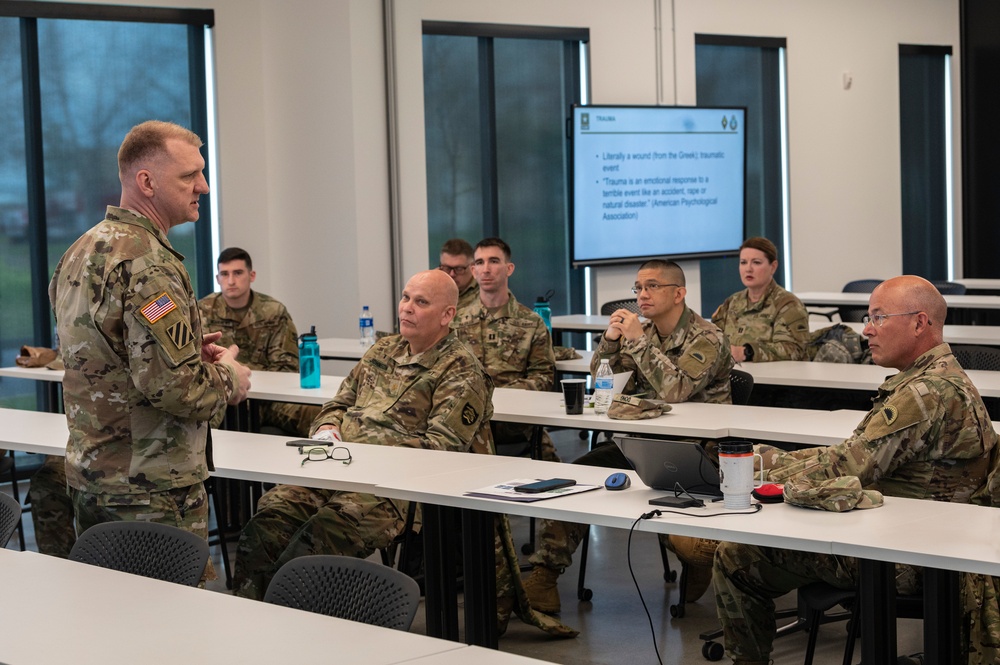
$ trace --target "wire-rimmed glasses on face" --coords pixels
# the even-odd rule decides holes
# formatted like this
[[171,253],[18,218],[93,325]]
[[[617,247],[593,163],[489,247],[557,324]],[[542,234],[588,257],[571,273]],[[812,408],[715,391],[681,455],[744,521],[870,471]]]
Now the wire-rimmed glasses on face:
[[667,284],[649,283],[647,284],[635,284],[631,290],[635,295],[639,295],[644,290],[648,291],[650,294],[654,294],[661,289],[668,287],[679,287],[682,285],[673,283]]
[[468,270],[470,266],[449,266],[444,264],[440,264],[437,269],[447,273],[454,273],[456,276],[465,274]]
[[301,454],[306,456],[302,461],[300,466],[304,466],[306,462],[313,461],[324,461],[330,459],[341,462],[345,465],[349,465],[352,461],[352,457],[348,448],[341,446],[334,447],[328,450],[324,447],[315,447],[302,449]]
[[921,311],[910,311],[912,312],[894,313],[889,314],[883,313],[862,316],[862,322],[865,327],[870,324],[879,328],[883,327],[886,319],[891,317],[912,315],[919,314]]

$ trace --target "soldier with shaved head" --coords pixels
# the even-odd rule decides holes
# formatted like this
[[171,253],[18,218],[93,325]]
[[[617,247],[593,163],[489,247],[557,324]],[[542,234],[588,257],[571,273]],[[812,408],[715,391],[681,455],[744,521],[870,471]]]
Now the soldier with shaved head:
[[[474,355],[450,330],[458,298],[458,287],[444,271],[432,270],[415,274],[405,285],[398,307],[400,334],[379,339],[344,380],[336,396],[322,408],[310,431],[331,430],[335,438],[346,442],[440,450],[490,452],[492,445],[489,424],[493,384]],[[364,558],[393,541],[404,529],[408,503],[367,494],[281,485],[267,492],[258,502],[258,511],[241,533],[235,567],[235,592],[245,597],[262,598],[273,575],[284,563],[300,556],[314,554],[339,554]]]
[[[871,294],[864,330],[876,364],[900,370],[880,386],[872,408],[848,439],[839,445],[786,452],[762,449],[769,482],[794,482],[796,487],[820,489],[826,484],[846,488],[848,478],[861,492],[875,490],[884,495],[964,503],[990,503],[989,493],[997,494],[988,481],[997,436],[980,396],[943,339],[942,327],[947,310],[945,300],[930,282],[916,276],[902,276],[882,282]],[[723,625],[727,652],[736,664],[769,663],[775,629],[774,599],[811,582],[822,581],[840,588],[854,588],[858,578],[858,562],[850,557],[806,553],[733,543],[721,543],[715,553],[714,578],[718,614]],[[897,565],[896,588],[903,593],[918,593],[920,588],[919,570]],[[966,593],[964,611],[975,612],[978,602]]]

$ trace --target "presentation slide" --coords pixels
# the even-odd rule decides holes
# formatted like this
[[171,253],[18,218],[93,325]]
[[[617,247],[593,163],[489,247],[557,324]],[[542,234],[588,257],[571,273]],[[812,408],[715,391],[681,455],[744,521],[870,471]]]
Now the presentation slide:
[[573,120],[574,164],[573,265],[619,262],[657,256],[682,257],[708,256],[734,252],[744,240],[745,198],[745,108],[646,107],[618,107],[594,106],[574,108]]

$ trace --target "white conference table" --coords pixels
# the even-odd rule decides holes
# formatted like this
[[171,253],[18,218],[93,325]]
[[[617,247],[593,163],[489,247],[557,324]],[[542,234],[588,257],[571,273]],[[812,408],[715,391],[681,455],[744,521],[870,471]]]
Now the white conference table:
[[[760,363],[744,363],[736,367],[753,375],[755,384],[866,391],[874,391],[889,377],[898,372],[875,365],[829,363],[802,361],[776,361]],[[983,397],[1000,397],[1000,372],[981,370],[966,370],[967,375]]]
[[[584,522],[625,529],[648,508],[648,498],[664,494],[644,487],[632,471],[633,487],[613,494],[603,490],[526,504],[463,496],[466,491],[520,477],[572,477],[580,482],[601,484],[608,473],[607,469],[527,460],[346,443],[355,460],[348,466],[332,460],[302,465],[297,449],[284,445],[288,438],[221,430],[213,433],[217,476],[374,493],[396,499],[417,500],[425,503],[424,522],[428,540],[445,542],[453,536],[437,507],[460,509],[467,527],[465,564],[483,568],[467,574],[466,607],[466,636],[478,644],[496,645],[492,587],[493,565],[480,553],[492,550],[492,513],[501,513]],[[768,505],[760,515],[727,514],[707,520],[689,517],[717,510],[713,507],[663,516],[636,526],[642,530],[712,538],[816,552],[853,555],[888,564],[872,567],[878,582],[895,561],[945,569],[1000,575],[1000,545],[992,538],[1000,524],[1000,510],[889,497],[884,508],[840,514]],[[0,409],[0,444],[6,447],[49,454],[63,454],[67,432],[64,415]],[[428,570],[428,588],[440,591],[427,594],[428,628],[457,639],[457,614],[448,600],[452,592],[441,586],[449,561],[443,561],[439,571]],[[838,440],[846,437],[857,418],[852,415],[851,424],[828,435]],[[882,636],[895,625],[878,625],[878,631],[864,634]],[[871,613],[871,621],[884,621],[883,609]],[[869,587],[874,602],[880,600]],[[888,649],[887,640],[877,648]],[[880,656],[867,661],[883,662]]]
[[968,290],[985,291],[991,291],[1000,293],[1000,279],[980,278],[959,278],[952,281],[965,285]]
[[[827,306],[844,306],[867,307],[869,302],[870,293],[822,292],[818,291],[808,292],[795,291],[795,295],[806,305]],[[945,294],[944,296],[949,308],[962,309],[1000,309],[1000,296],[992,295],[955,295]]]
[[[35,553],[0,549],[0,585],[4,590],[4,601],[0,606],[0,624],[4,629],[4,639],[0,640],[0,663],[59,662],[101,665],[142,663],[171,665],[182,661],[258,663],[270,665],[292,659],[299,662],[327,662],[334,654],[339,662],[372,664],[423,663],[444,665],[462,662],[526,664],[541,661],[463,645],[456,642],[341,619],[138,576]],[[87,617],[93,617],[113,628],[112,642],[94,640],[94,622]],[[140,608],[155,608],[154,612],[136,610]]]
[[[712,503],[704,508],[662,512],[660,516],[635,523],[636,530],[701,537],[810,552],[863,557],[861,600],[868,609],[862,612],[862,659],[866,662],[895,662],[894,580],[893,565],[897,562],[926,566],[925,649],[929,663],[951,663],[958,644],[953,599],[957,597],[957,571],[1000,575],[1000,546],[993,537],[1000,526],[1000,509],[887,497],[884,507],[874,510],[833,513],[797,508],[785,504],[767,505],[757,514],[728,513]],[[464,495],[470,490],[524,477],[571,477],[582,483],[601,484],[609,470],[575,465],[568,474],[565,465],[521,459],[517,464],[495,469],[487,468],[386,481],[380,488],[382,494],[424,503],[424,525],[432,539],[438,529],[448,529],[448,510],[459,510],[466,530],[480,520],[480,531],[498,513],[581,522],[617,528],[631,528],[639,516],[650,510],[649,499],[665,493],[644,487],[632,471],[633,487],[613,494],[602,489],[534,503],[512,502]],[[472,587],[484,584],[483,598],[488,598],[493,562],[472,554],[486,545],[466,541],[465,568],[467,601]],[[465,626],[476,620],[467,609]],[[486,622],[490,614],[484,611],[477,620]]]
[[318,342],[320,349],[320,358],[326,360],[360,360],[367,348],[361,346],[359,338],[320,338]]

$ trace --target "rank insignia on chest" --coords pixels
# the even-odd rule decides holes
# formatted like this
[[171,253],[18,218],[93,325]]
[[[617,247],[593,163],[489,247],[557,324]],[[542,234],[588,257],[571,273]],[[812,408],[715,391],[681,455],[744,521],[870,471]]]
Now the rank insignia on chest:
[[184,347],[190,343],[193,339],[193,335],[186,321],[180,321],[167,328],[167,335],[175,345],[179,349]]
[[490,331],[487,338],[489,342],[495,342],[496,340],[496,334],[491,332]]
[[881,409],[881,413],[885,420],[887,425],[891,425],[895,422],[898,417],[898,410],[893,406],[885,406]]
[[462,416],[461,414],[462,422],[467,426],[475,423],[479,415],[475,408],[470,404],[466,403],[462,410]]
[[168,294],[165,292],[151,302],[147,304],[140,309],[140,313],[145,317],[150,324],[154,323],[170,312],[176,309],[176,306]]

